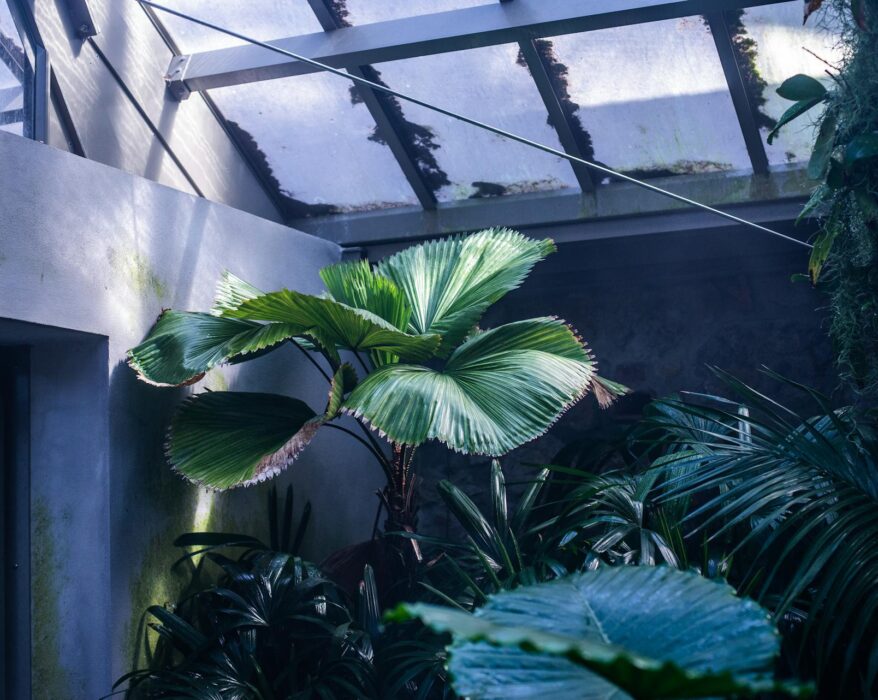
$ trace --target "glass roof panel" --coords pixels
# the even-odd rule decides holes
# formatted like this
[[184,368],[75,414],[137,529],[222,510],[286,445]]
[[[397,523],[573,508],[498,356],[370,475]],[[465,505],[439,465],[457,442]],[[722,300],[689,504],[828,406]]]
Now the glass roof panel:
[[[21,67],[25,64],[26,60],[17,28],[12,17],[6,0],[0,0],[0,90],[8,88],[14,88],[21,85]],[[0,111],[10,108],[6,104],[0,104]]]
[[[742,23],[747,33],[756,43],[755,61],[758,72],[767,84],[764,94],[766,101],[762,111],[776,121],[793,103],[778,96],[775,89],[786,79],[798,73],[810,75],[827,84],[830,80],[825,72],[827,66],[805,49],[810,50],[831,64],[837,64],[841,58],[837,34],[832,28],[820,24],[826,13],[818,13],[811,17],[806,25],[802,24],[802,3],[798,0],[752,8],[743,11]],[[778,164],[808,160],[814,141],[814,125],[821,112],[819,106],[783,128],[772,145],[765,144],[770,163]],[[763,129],[763,137],[767,137],[768,129]]]
[[566,83],[570,98],[578,108],[576,114],[591,138],[596,159],[612,168],[643,177],[702,172],[751,169],[751,165],[711,33],[701,17],[675,19],[551,38],[556,60],[567,69]]
[[[547,113],[537,89],[524,66],[517,64],[518,45],[501,45],[384,63],[377,66],[381,79],[392,88],[551,146],[561,149],[556,133],[547,122]],[[427,158],[435,159],[428,169],[434,174],[433,183],[438,186],[437,198],[441,201],[515,193],[578,187],[572,168],[566,161],[404,101],[400,104],[409,129],[416,134],[419,151]]]
[[19,33],[12,17],[6,0],[0,0],[0,130],[22,136],[24,132],[24,93],[22,84],[25,80],[24,68],[27,62]]
[[[166,6],[263,41],[294,35],[321,32],[321,27],[306,0],[248,0],[244,2],[217,2],[213,0],[162,0]],[[245,44],[246,42],[159,10],[155,12],[183,53],[200,52]]]
[[282,193],[289,198],[287,215],[291,218],[417,204],[416,199],[389,148],[374,138],[375,124],[365,105],[353,99],[348,83],[339,77],[325,74],[307,75],[217,89],[210,93],[253,162],[268,166]]
[[489,4],[495,4],[499,0],[335,0],[336,11],[340,11],[346,14],[346,20],[352,24],[364,24],[466,8]]

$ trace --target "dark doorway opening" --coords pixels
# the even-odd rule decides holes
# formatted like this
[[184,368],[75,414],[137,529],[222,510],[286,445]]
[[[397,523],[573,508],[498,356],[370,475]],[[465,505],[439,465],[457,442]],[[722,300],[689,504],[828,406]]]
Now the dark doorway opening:
[[4,698],[30,698],[30,594],[29,497],[30,391],[29,348],[19,347],[0,347],[0,502],[2,509],[0,520],[0,543],[3,565],[0,575],[0,594],[2,601],[0,608],[0,631],[2,635],[2,652],[0,656],[0,676]]

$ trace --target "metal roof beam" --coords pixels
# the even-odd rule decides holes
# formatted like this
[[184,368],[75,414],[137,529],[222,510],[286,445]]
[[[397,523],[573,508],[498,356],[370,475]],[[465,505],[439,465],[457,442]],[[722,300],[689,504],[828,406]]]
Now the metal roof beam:
[[[360,66],[420,56],[621,26],[692,15],[711,14],[737,8],[778,3],[782,0],[615,0],[611,3],[597,2],[584,3],[567,0],[517,0],[339,29],[332,31],[277,39],[271,44],[335,67]],[[176,57],[167,76],[173,94],[184,95],[189,92],[317,72],[318,68],[254,45],[245,45]]]
[[768,174],[769,165],[765,149],[756,119],[757,106],[752,103],[735,53],[732,35],[727,16],[723,12],[709,13],[706,16],[726,80],[754,172],[761,174]]
[[[435,209],[437,202],[435,195],[426,182],[416,161],[412,156],[408,147],[394,126],[393,120],[381,98],[372,90],[366,87],[356,85],[352,88],[357,91],[375,122],[379,133],[390,149],[405,177],[423,209]],[[327,6],[325,0],[308,0],[311,8],[324,30],[329,33],[343,29]],[[349,73],[361,78],[367,78],[360,66],[346,68]]]
[[[414,242],[433,237],[477,230],[500,224],[518,229],[579,223],[602,230],[608,227],[621,232],[642,230],[636,220],[646,215],[663,214],[674,217],[683,216],[704,226],[727,226],[720,217],[701,216],[701,212],[642,190],[629,183],[611,183],[587,194],[571,190],[554,191],[440,203],[435,211],[425,211],[412,207],[301,219],[289,222],[292,227],[346,246],[366,246],[399,242]],[[735,211],[757,222],[764,219],[753,217],[752,210],[769,205],[784,212],[781,219],[794,220],[810,191],[810,182],[803,167],[777,169],[767,176],[758,176],[751,173],[717,173],[676,176],[657,180],[661,184],[674,187],[677,191],[711,204]]]
[[[581,159],[588,159],[590,155],[583,153],[575,137],[573,127],[562,106],[561,101],[551,80],[548,70],[538,52],[533,40],[527,40],[519,43],[520,50],[549,115],[549,119],[557,134],[562,147],[566,153]],[[571,163],[573,170],[581,189],[585,192],[592,192],[595,188],[594,181],[587,167],[576,163]]]

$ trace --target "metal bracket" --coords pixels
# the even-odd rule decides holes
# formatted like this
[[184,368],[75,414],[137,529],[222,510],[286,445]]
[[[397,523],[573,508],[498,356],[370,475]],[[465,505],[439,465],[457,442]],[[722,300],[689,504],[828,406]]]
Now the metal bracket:
[[173,57],[166,73],[164,77],[170,94],[177,100],[180,101],[190,98],[191,92],[184,82],[185,73],[191,56],[185,55]]
[[97,35],[99,31],[93,17],[88,5],[88,0],[67,0],[67,4],[71,20],[77,36],[81,39],[85,39]]

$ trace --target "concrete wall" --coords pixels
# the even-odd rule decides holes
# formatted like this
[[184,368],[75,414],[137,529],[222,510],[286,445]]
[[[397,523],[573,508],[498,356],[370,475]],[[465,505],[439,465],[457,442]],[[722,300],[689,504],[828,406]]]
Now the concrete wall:
[[[137,381],[124,362],[125,350],[138,343],[163,308],[204,309],[210,306],[215,281],[224,267],[266,289],[286,287],[314,293],[321,288],[317,269],[340,258],[340,250],[332,244],[271,222],[21,138],[0,135],[0,318],[85,334],[49,341],[34,335],[34,326],[6,326],[0,342],[34,344],[34,424],[41,436],[32,460],[32,519],[34,603],[34,697],[55,700],[94,700],[97,693],[109,692],[111,680],[130,668],[136,656],[140,614],[148,604],[172,601],[182,578],[168,572],[178,553],[170,544],[179,533],[205,527],[261,532],[267,486],[214,495],[183,482],[164,463],[161,450],[166,422],[185,391],[153,388]],[[334,436],[320,436],[279,484],[295,483],[300,511],[307,496],[314,504],[314,517],[305,550],[315,557],[368,535],[374,511],[371,495],[382,481],[359,445]],[[214,389],[233,388],[296,394],[318,408],[326,400],[323,380],[290,348],[255,362],[211,372],[201,385]],[[52,426],[65,426],[69,434],[87,436],[69,444]],[[94,380],[96,362],[103,382]]]

